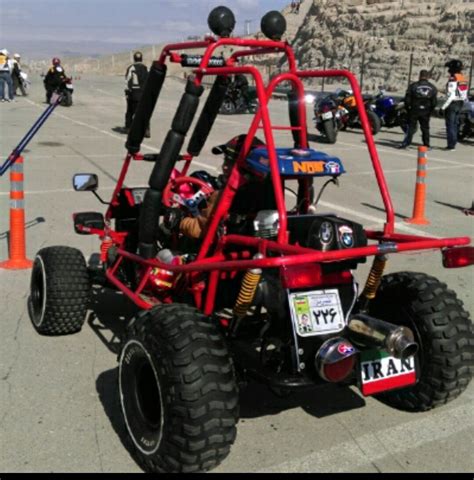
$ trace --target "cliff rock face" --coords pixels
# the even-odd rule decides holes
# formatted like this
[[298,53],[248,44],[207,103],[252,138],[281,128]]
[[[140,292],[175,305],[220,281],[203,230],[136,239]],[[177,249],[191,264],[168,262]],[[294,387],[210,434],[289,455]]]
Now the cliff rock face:
[[[442,87],[446,73],[444,63],[450,58],[460,58],[469,68],[474,45],[474,0],[430,0],[304,0],[313,1],[292,42],[300,67],[306,69],[323,67],[325,57],[327,68],[349,68],[360,78],[362,60],[364,60],[364,71],[363,76],[364,90],[370,90],[379,85],[384,85],[391,91],[403,91],[407,86],[410,55],[413,51],[413,67],[412,82],[416,79],[419,70],[425,68],[432,71],[432,78]],[[466,67],[465,74],[470,73]]]

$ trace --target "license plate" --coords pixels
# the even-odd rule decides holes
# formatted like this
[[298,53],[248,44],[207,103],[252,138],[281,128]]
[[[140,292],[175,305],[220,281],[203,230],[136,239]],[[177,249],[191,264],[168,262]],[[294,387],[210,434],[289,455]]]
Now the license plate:
[[342,330],[345,325],[345,321],[338,290],[336,289],[331,289],[327,290],[318,290],[306,292],[296,292],[288,294],[290,309],[292,320],[298,334],[303,337],[320,335],[338,332]]
[[73,86],[68,84],[67,83],[66,88],[72,90],[73,88]]
[[393,357],[387,352],[382,350],[361,351],[360,358],[361,390],[363,395],[367,396],[386,391],[400,388],[415,384],[417,380],[416,371],[416,357],[412,356],[402,360]]
[[333,117],[333,113],[329,111],[328,112],[322,113],[321,116],[323,120],[331,119]]

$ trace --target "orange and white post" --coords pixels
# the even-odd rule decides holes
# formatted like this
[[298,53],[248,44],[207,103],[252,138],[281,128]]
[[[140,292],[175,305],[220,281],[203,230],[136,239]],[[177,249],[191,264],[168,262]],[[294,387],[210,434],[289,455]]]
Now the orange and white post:
[[420,146],[418,149],[417,169],[413,213],[411,218],[405,220],[407,223],[423,225],[431,224],[425,217],[426,184],[427,168],[427,146]]
[[9,259],[0,263],[0,268],[11,269],[24,269],[31,268],[33,262],[26,258],[25,221],[24,198],[24,185],[23,162],[23,157],[20,156],[10,168],[10,224],[9,247]]

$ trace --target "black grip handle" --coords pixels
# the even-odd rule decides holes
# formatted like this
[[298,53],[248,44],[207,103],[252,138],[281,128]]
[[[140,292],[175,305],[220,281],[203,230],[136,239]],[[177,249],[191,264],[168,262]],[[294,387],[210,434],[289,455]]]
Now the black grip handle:
[[127,140],[126,147],[129,153],[134,154],[140,151],[141,144],[153,113],[158,98],[166,76],[167,66],[156,61],[154,61],[149,71],[138,106],[135,113]]
[[[202,55],[195,55],[181,54],[181,66],[186,67],[199,67],[203,57]],[[212,56],[209,60],[208,67],[224,67],[226,64],[226,60],[222,57]]]

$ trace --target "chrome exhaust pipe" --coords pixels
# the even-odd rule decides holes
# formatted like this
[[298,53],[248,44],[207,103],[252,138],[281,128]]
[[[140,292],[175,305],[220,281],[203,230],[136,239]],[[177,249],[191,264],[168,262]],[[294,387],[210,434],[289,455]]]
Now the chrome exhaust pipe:
[[356,343],[358,343],[383,347],[395,358],[402,359],[415,355],[418,350],[418,344],[415,342],[412,330],[404,326],[398,326],[364,314],[356,314],[350,320],[348,326],[350,334],[350,338]]

